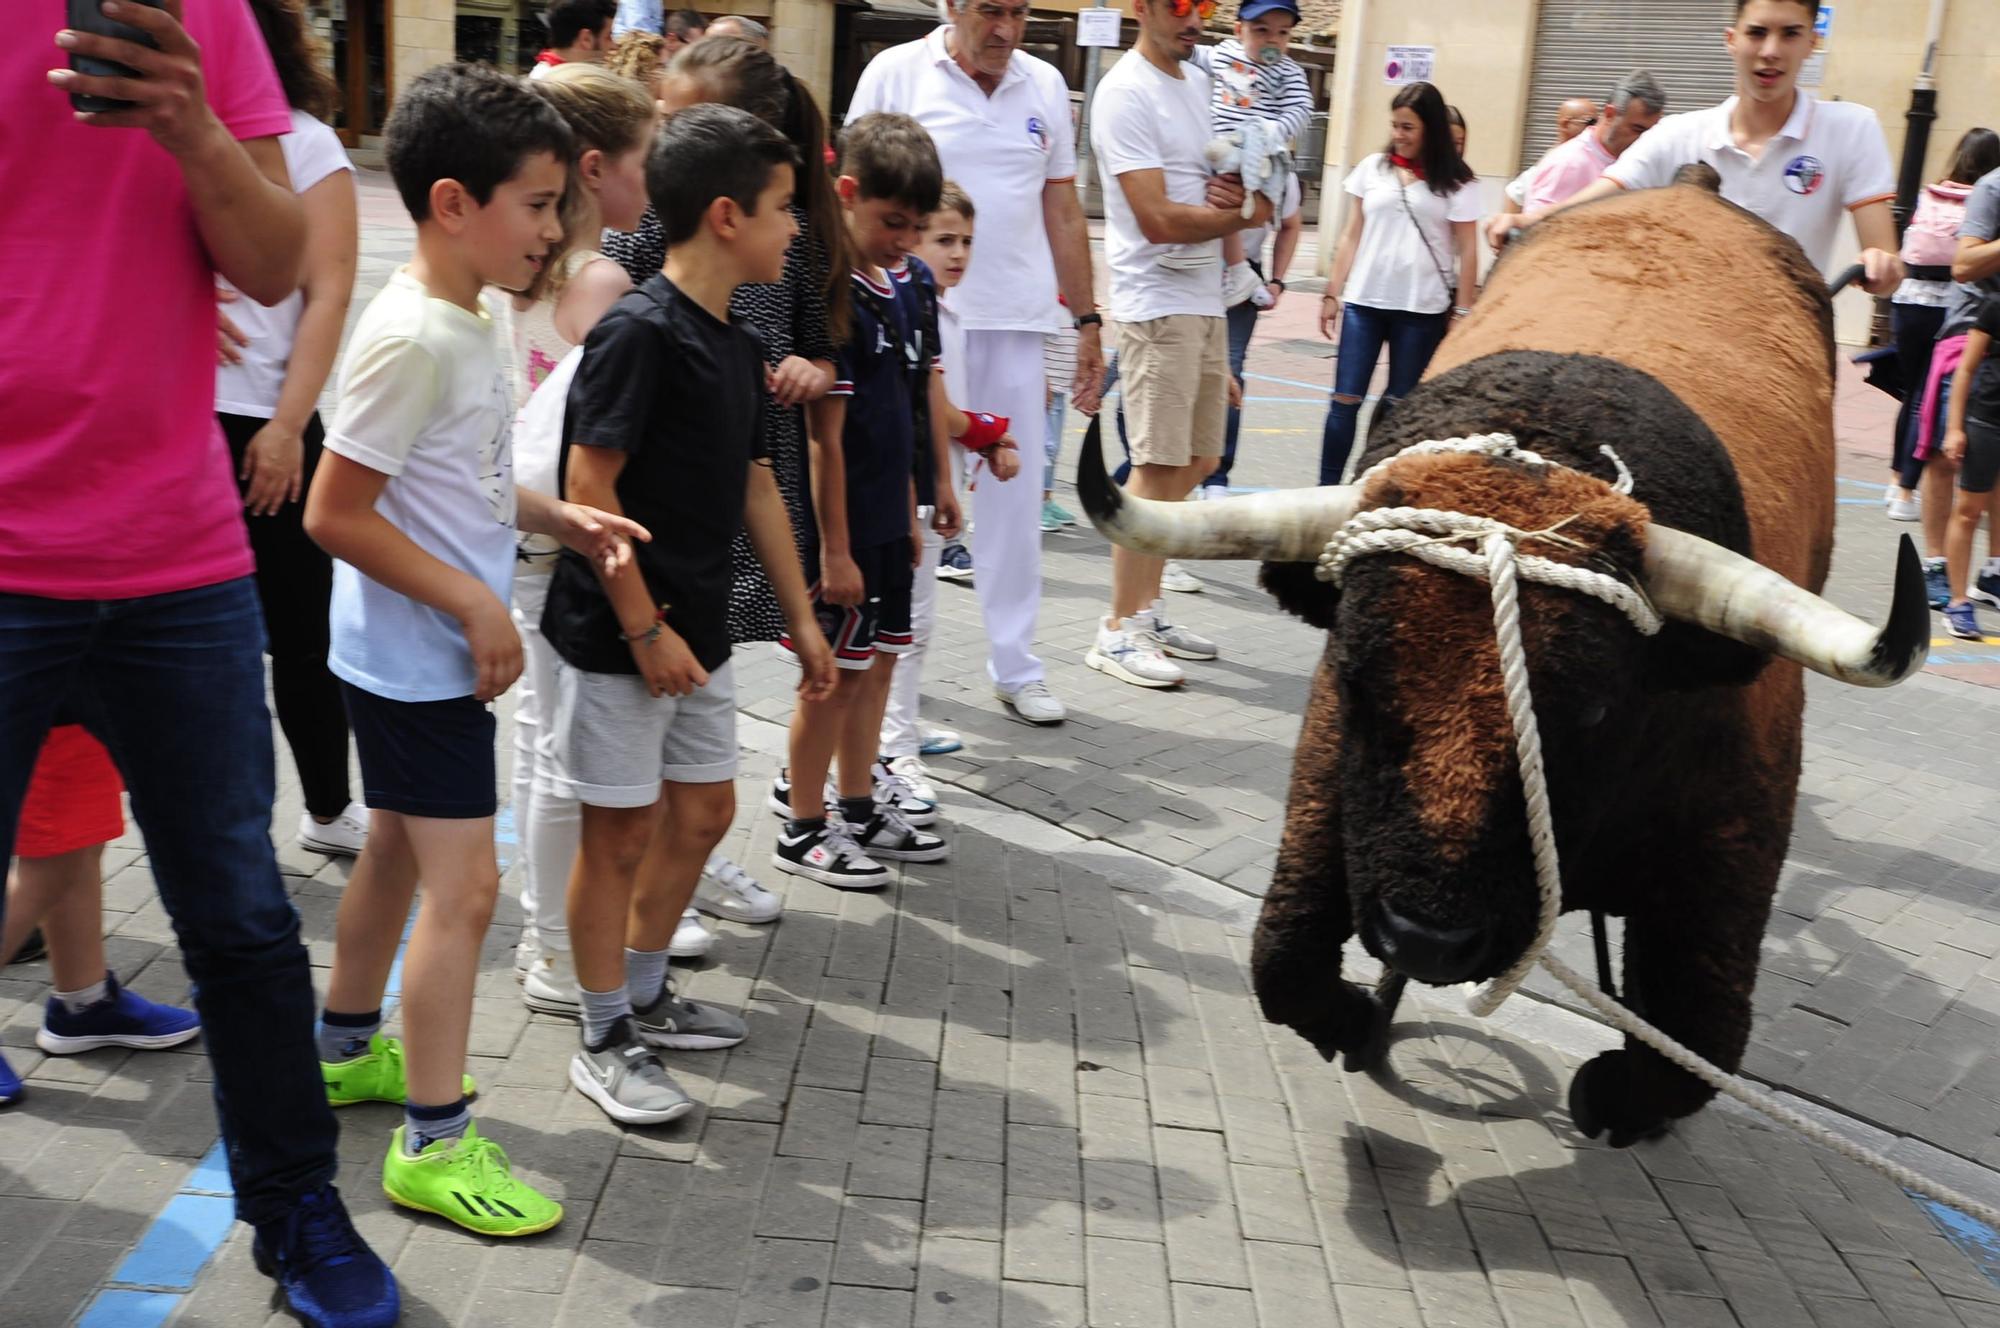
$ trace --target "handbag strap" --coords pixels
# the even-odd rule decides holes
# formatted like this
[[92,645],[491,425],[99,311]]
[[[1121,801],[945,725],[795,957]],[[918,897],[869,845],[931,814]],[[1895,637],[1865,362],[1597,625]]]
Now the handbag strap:
[[[1405,212],[1416,232],[1440,279],[1448,304],[1453,298],[1454,284],[1431,244],[1408,198],[1408,186],[1398,178],[1399,196]],[[1396,168],[1384,162],[1393,174]]]

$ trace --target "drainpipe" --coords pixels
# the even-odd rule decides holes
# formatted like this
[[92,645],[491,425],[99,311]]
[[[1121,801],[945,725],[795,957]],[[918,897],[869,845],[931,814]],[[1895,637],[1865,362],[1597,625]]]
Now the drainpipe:
[[1911,93],[1910,105],[1906,113],[1906,134],[1893,209],[1899,232],[1906,226],[1921,186],[1931,127],[1936,118],[1935,66],[1949,0],[1931,0],[1922,64]]

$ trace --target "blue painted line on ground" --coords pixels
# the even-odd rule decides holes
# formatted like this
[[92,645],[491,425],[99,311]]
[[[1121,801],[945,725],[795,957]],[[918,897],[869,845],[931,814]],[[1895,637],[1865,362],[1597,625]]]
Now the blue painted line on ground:
[[1985,1224],[1938,1201],[1906,1191],[1940,1230],[1980,1271],[1991,1282],[2000,1286],[2000,1233]]
[[[142,1233],[137,1243],[78,1321],[78,1328],[158,1328],[173,1314],[228,1235],[235,1220],[233,1192],[228,1173],[225,1146],[219,1139],[201,1158],[181,1187]],[[383,1009],[385,1019],[393,1012],[401,993],[405,953],[415,918],[415,908],[405,923],[385,990]],[[502,845],[516,842],[510,807],[496,817],[496,855]],[[506,839],[501,838],[503,817]]]
[[1246,371],[1243,376],[1248,379],[1290,386],[1318,393],[1331,394],[1331,376],[1327,382],[1317,383]]

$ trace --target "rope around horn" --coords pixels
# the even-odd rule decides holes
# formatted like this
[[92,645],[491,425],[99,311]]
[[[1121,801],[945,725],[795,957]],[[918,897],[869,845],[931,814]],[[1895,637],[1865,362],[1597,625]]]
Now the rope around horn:
[[[1635,587],[1609,574],[1520,552],[1522,542],[1542,542],[1573,549],[1585,547],[1560,533],[1561,524],[1539,531],[1523,531],[1490,518],[1437,509],[1398,507],[1361,512],[1339,529],[1326,545],[1315,572],[1319,579],[1338,584],[1355,558],[1399,552],[1489,583],[1506,703],[1514,731],[1539,899],[1538,928],[1531,943],[1511,967],[1468,998],[1469,1013],[1483,1018],[1499,1008],[1538,963],[1618,1030],[1640,1041],[1713,1088],[1819,1144],[1912,1190],[2000,1228],[2000,1210],[1944,1185],[1807,1117],[1769,1092],[1721,1069],[1610,997],[1547,950],[1561,910],[1561,878],[1544,764],[1520,627],[1519,582],[1522,578],[1597,598],[1622,612],[1643,635],[1655,635],[1663,626],[1659,613]],[[1447,453],[1479,454],[1543,466],[1557,464],[1519,446],[1510,434],[1491,434],[1419,443],[1370,468],[1356,480],[1357,488],[1402,456]],[[1600,448],[1619,472],[1618,491],[1631,492],[1631,474],[1614,451]]]

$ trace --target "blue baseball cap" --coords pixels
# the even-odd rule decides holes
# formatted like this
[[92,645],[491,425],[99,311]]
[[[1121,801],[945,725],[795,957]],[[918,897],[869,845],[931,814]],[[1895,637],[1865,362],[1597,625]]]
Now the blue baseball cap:
[[1288,13],[1298,20],[1301,16],[1296,0],[1245,0],[1239,7],[1237,18],[1241,21],[1251,21],[1271,12],[1280,11]]

